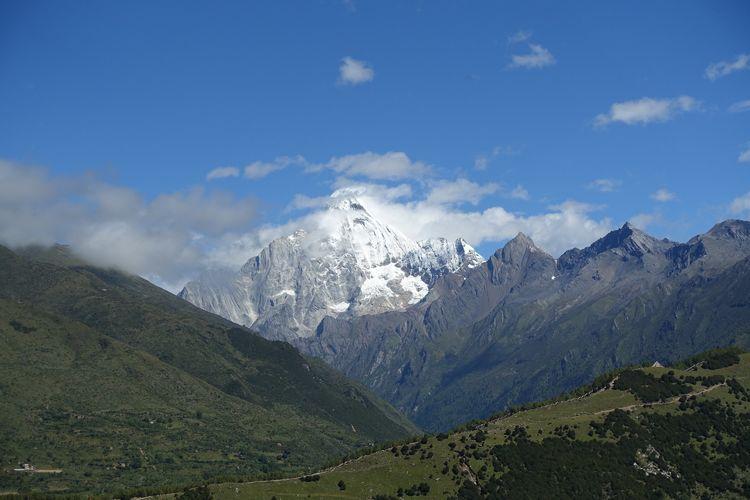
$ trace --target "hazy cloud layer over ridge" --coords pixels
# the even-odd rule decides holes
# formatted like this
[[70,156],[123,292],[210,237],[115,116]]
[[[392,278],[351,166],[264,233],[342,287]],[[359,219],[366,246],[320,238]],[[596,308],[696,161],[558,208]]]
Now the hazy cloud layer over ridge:
[[[146,199],[132,189],[111,184],[92,176],[52,176],[47,170],[8,162],[0,163],[0,242],[10,245],[68,243],[85,258],[99,265],[112,266],[141,275],[173,290],[208,266],[237,268],[275,238],[287,235],[298,229],[314,230],[321,224],[328,197],[313,198],[298,194],[289,206],[292,211],[304,211],[280,224],[256,224],[257,209],[255,200],[199,187]],[[365,179],[376,176],[365,168],[354,168],[359,154],[340,161],[333,170],[353,177],[338,177],[330,189],[355,193],[371,213],[416,240],[434,237],[464,238],[474,245],[486,242],[501,242],[521,231],[530,235],[541,246],[555,255],[572,246],[584,246],[610,229],[613,224],[607,217],[594,217],[597,207],[574,201],[549,206],[541,213],[530,215],[516,214],[498,205],[477,208],[477,204],[487,196],[528,197],[528,193],[520,186],[511,189],[496,183],[481,185],[464,178],[428,180],[417,194],[408,182],[394,185]],[[403,160],[403,153],[388,153],[380,159],[396,154],[409,169],[423,163]],[[376,153],[365,153],[370,166]],[[385,178],[399,178],[392,170]]]

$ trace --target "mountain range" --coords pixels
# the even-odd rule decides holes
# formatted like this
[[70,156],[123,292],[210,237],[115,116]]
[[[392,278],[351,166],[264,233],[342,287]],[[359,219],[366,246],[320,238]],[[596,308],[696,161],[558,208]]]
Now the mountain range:
[[[393,408],[359,384],[350,381],[318,360],[306,358],[287,343],[266,340],[245,328],[197,308],[139,277],[84,264],[63,247],[10,250],[0,245],[0,429],[0,492],[54,491],[108,493],[236,476],[282,473],[321,466],[340,454],[390,439],[413,435],[418,430]],[[22,463],[60,472],[56,474],[12,472]]]
[[[299,233],[273,242],[227,281],[190,283],[180,295],[199,306],[236,320],[241,311],[248,311],[245,322],[272,339],[281,334],[302,351],[322,359],[351,378],[363,382],[425,429],[442,430],[474,418],[482,418],[510,405],[546,398],[592,380],[596,375],[622,365],[649,360],[672,361],[717,345],[750,344],[750,222],[728,219],[685,243],[655,238],[627,223],[583,249],[566,250],[557,260],[521,233],[483,262],[462,239],[451,245],[441,239],[439,245],[411,242],[387,225],[377,221],[355,197],[333,203],[328,210],[335,223],[322,228],[312,240]],[[395,276],[367,300],[370,281],[385,267]],[[300,298],[316,312],[300,321]],[[335,273],[306,273],[310,269],[336,269]],[[410,289],[402,283],[421,280]],[[231,315],[222,304],[236,306]],[[348,304],[339,311],[330,304]],[[283,302],[275,298],[286,289]],[[426,251],[437,246],[441,252]],[[236,297],[251,298],[242,303]]]
[[[413,241],[376,219],[357,199],[347,195],[332,199],[321,226],[275,240],[238,272],[213,273],[187,286],[182,296],[191,300],[210,289],[201,306],[221,305],[218,314],[244,316],[245,327],[196,307],[138,277],[89,265],[64,247],[0,249],[0,399],[0,442],[3,448],[0,490],[112,493],[144,486],[166,488],[194,481],[313,471],[342,453],[427,430],[438,431],[565,392],[621,366],[645,362],[666,364],[716,346],[750,347],[750,222],[729,219],[684,243],[655,238],[627,223],[583,249],[571,249],[555,259],[521,233],[484,261],[464,240]],[[50,475],[7,472],[21,462],[63,472]]]

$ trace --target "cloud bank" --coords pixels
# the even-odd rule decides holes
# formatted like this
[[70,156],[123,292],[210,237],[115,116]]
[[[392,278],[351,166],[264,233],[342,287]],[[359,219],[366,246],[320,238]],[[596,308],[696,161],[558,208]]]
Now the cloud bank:
[[[55,176],[44,169],[0,161],[0,243],[12,246],[61,243],[70,244],[77,253],[94,264],[113,267],[142,276],[172,291],[178,291],[185,282],[207,268],[238,268],[273,239],[290,234],[297,229],[316,230],[323,222],[330,197],[308,197],[298,193],[286,209],[290,217],[285,223],[256,225],[256,204],[254,200],[200,187],[160,195],[147,199],[131,189],[106,182],[92,176]],[[308,168],[325,168],[338,175],[331,186],[335,196],[355,193],[372,214],[416,240],[437,237],[464,238],[472,244],[501,243],[521,232],[528,234],[543,248],[556,255],[572,246],[585,246],[612,228],[611,219],[594,216],[597,207],[574,201],[551,205],[536,214],[515,213],[486,199],[493,196],[527,199],[529,194],[521,185],[508,190],[498,183],[480,184],[465,178],[413,180],[419,172],[429,171],[430,167],[401,153],[363,153],[333,158],[330,162]],[[234,177],[235,170],[223,170],[211,178]],[[284,165],[286,160],[274,160],[270,165]]]
[[210,249],[221,241],[228,232],[248,230],[256,214],[256,202],[249,198],[238,198],[226,193],[206,190],[200,187],[180,192],[162,194],[148,201],[131,189],[113,185],[90,176],[74,177],[57,177],[42,169],[0,160],[0,242],[12,246],[61,243],[70,244],[78,254],[95,264],[114,267],[150,278],[163,285],[179,282],[209,261]]

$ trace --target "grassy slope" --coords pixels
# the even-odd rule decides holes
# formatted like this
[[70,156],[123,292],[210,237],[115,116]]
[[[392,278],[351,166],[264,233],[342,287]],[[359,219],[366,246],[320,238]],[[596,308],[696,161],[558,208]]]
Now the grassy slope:
[[[708,444],[707,452],[699,452],[715,465],[723,454],[715,449],[719,433],[725,442],[739,446],[741,458],[733,457],[737,479],[734,484],[739,492],[750,476],[747,447],[750,443],[749,421],[750,399],[733,395],[726,385],[712,385],[709,389],[698,383],[689,387],[696,395],[696,402],[718,401],[731,408],[736,414],[729,420],[743,429],[725,429],[718,433],[702,419],[702,412],[695,408],[680,408],[678,396],[667,398],[665,404],[645,404],[629,391],[606,388],[596,393],[493,419],[474,425],[440,440],[431,436],[414,455],[395,455],[388,448],[322,472],[318,482],[305,482],[295,479],[247,484],[222,484],[211,486],[216,498],[256,499],[312,497],[317,498],[370,498],[377,494],[396,495],[398,489],[425,482],[430,486],[429,498],[445,498],[455,494],[468,478],[473,478],[486,487],[492,475],[512,486],[511,492],[497,497],[535,498],[541,494],[537,488],[559,497],[587,498],[586,484],[575,484],[611,474],[615,492],[626,497],[649,491],[660,489],[675,497],[706,492],[706,486],[692,482],[696,479],[688,463],[676,465],[683,468],[679,479],[666,479],[661,476],[649,476],[631,464],[638,460],[660,464],[662,470],[670,470],[659,458],[636,458],[640,450],[648,452],[642,442],[637,446],[627,438],[609,433],[599,436],[591,424],[615,421],[613,409],[622,408],[628,412],[628,418],[642,426],[648,443],[652,442],[669,464],[670,452],[682,458],[686,449],[699,450],[702,440]],[[740,364],[714,370],[675,371],[676,377],[721,375],[738,380],[745,388],[750,389],[750,354],[743,354]],[[513,468],[495,470],[492,457],[493,449],[506,460],[520,452]],[[505,434],[521,425],[529,435],[528,441],[518,440]],[[684,438],[686,442],[669,450],[666,436],[678,428],[677,440]],[[645,368],[645,372],[659,376],[670,371],[665,368]],[[486,432],[486,440],[480,443],[474,440],[477,428]],[[560,437],[564,425],[575,432],[575,438]],[[741,494],[713,491],[711,495],[735,498]],[[462,460],[459,455],[461,451],[484,456]],[[577,460],[583,460],[586,472],[575,469]],[[480,498],[465,489],[463,498]],[[337,483],[343,480],[347,489],[340,490]],[[597,474],[591,474],[591,468],[601,468]],[[434,455],[424,459],[423,451]],[[714,473],[704,464],[705,473]],[[684,420],[668,420],[680,415]],[[574,474],[567,482],[566,473]],[[442,473],[446,462],[448,473]],[[535,451],[537,461],[531,463]]]
[[[196,308],[141,279],[115,272],[92,268],[64,258],[29,260],[0,247],[0,380],[0,467],[0,491],[112,491],[123,488],[192,482],[213,478],[318,468],[333,457],[375,442],[413,434],[417,429],[386,404],[318,362],[307,360],[287,344],[267,341],[246,330]],[[8,471],[21,462],[64,469],[60,475],[22,475]]]

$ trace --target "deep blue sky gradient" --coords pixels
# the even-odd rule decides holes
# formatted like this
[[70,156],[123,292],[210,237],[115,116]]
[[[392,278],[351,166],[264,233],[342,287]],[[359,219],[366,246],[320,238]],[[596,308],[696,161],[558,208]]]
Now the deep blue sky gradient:
[[[338,1],[201,2],[27,1],[0,1],[0,158],[47,167],[59,174],[93,171],[149,196],[205,184],[206,173],[215,167],[271,160],[276,156],[300,154],[315,162],[352,153],[399,151],[435,166],[442,177],[525,186],[533,199],[527,201],[489,196],[479,207],[497,204],[530,215],[569,198],[606,206],[601,210],[619,224],[635,213],[660,212],[664,219],[650,229],[658,235],[684,239],[726,216],[727,203],[750,189],[750,164],[736,161],[750,137],[750,113],[727,113],[729,104],[750,98],[750,71],[739,72],[711,82],[702,75],[708,64],[750,52],[750,3],[745,1],[537,2],[354,2],[354,9]],[[308,175],[294,168],[259,180],[227,179],[210,185],[263,200],[264,221],[279,222],[289,215],[280,210],[299,192],[315,197],[330,192],[331,174]],[[704,103],[701,112],[686,113],[664,123],[630,126],[616,123],[600,130],[592,126],[593,118],[615,102],[651,97],[670,98],[687,94]],[[543,69],[507,69],[511,54],[525,51],[523,45],[509,46],[508,37],[521,29],[533,32],[532,40],[550,50],[558,63]],[[345,55],[366,61],[375,69],[374,81],[354,87],[337,85],[338,66]],[[497,146],[512,147],[518,154],[497,157],[484,172],[473,169],[474,157]],[[601,193],[585,187],[596,178],[615,178],[623,183],[615,192]],[[659,205],[649,195],[662,186],[677,194],[676,201]]]

